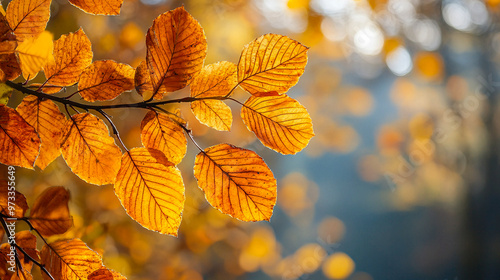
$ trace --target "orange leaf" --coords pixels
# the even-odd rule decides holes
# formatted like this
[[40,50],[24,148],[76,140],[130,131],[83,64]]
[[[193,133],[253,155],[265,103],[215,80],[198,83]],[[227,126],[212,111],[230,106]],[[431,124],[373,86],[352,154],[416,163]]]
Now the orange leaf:
[[[0,277],[7,279],[14,280],[29,280],[33,279],[31,272],[33,266],[33,262],[19,250],[17,250],[22,267],[22,271],[19,271],[19,266],[15,266],[15,273],[8,272],[3,276],[0,268]],[[22,248],[29,256],[38,261],[39,261],[39,253],[36,247],[36,237],[28,231],[20,231],[15,234],[15,238],[16,244]],[[0,246],[0,267],[4,267],[7,265],[7,261],[11,261],[10,254],[11,256],[11,244],[5,243]],[[12,266],[9,263],[8,267]]]
[[90,41],[82,29],[79,29],[77,32],[66,35],[62,35],[59,39],[54,42],[54,61],[45,66],[44,69],[45,75],[50,84],[60,86],[69,86],[74,84],[79,81],[79,77],[83,70],[91,64],[93,55]]
[[130,65],[118,63],[112,60],[104,60],[100,61],[96,61],[82,72],[78,85],[79,93],[86,101],[94,101],[98,100],[100,101],[111,100],[115,98],[124,91],[131,91],[134,87],[134,70]]
[[75,174],[83,180],[91,184],[102,185],[113,183],[120,166],[121,151],[115,143],[103,121],[89,113],[82,113],[71,116],[71,120],[66,122],[62,144],[61,146],[62,154],[68,165]]
[[4,15],[0,13],[0,69],[3,74],[4,75],[0,75],[0,80],[12,80],[18,77],[21,73],[20,66],[18,62],[17,58],[14,52],[17,46],[16,36],[13,34],[11,29]]
[[151,79],[146,61],[142,61],[136,69],[135,73],[135,77],[134,79],[136,91],[146,100],[150,99],[153,93],[153,87],[151,83]]
[[238,80],[242,88],[252,94],[263,92],[277,91],[280,94],[284,93],[297,83],[299,78],[302,74],[307,63],[307,52],[309,48],[285,36],[273,34],[267,34],[262,36],[245,46],[241,54],[238,66]]
[[184,192],[184,184],[179,170],[169,162],[161,152],[157,150],[144,148],[135,148],[123,154],[121,167],[116,179],[115,186],[115,192],[128,214],[135,220],[145,228],[167,234],[177,236],[182,217],[182,213],[185,199]]
[[53,52],[53,36],[49,31],[44,31],[37,37],[27,38],[16,47],[16,52],[18,55],[19,61],[23,75],[26,80],[33,79],[44,66],[54,61]]
[[30,212],[30,221],[33,225],[40,233],[42,235],[47,237],[52,235],[65,233],[74,224],[69,212],[68,203],[70,196],[69,192],[64,187],[50,187],[43,192],[40,196],[38,196]]
[[25,213],[29,207],[28,206],[25,196],[21,193],[17,191],[14,192],[15,201],[10,200],[10,204],[8,198],[12,196],[8,192],[13,190],[11,188],[16,185],[8,185],[7,180],[0,180],[0,212],[2,215],[6,215],[11,217],[20,218],[24,217]]
[[207,46],[205,34],[201,26],[182,6],[173,10],[165,13],[157,17],[148,31],[146,38],[147,53],[146,58],[151,77],[155,99],[161,99],[167,92],[171,92],[185,87],[192,77],[201,70],[206,54]]
[[14,0],[9,3],[6,12],[6,18],[11,28],[20,42],[30,37],[36,37],[43,32],[50,17],[50,8],[51,0]]
[[0,141],[2,148],[0,151],[0,163],[7,165],[14,165],[32,169],[35,161],[39,153],[40,145],[40,140],[35,129],[26,122],[15,110],[0,103]]
[[126,280],[126,278],[122,275],[115,271],[105,268],[107,267],[103,267],[93,272],[89,275],[88,276],[87,280]]
[[[50,246],[44,245],[41,252],[41,262],[55,279],[74,280],[81,280],[86,279],[89,274],[102,266],[102,260],[99,255],[88,247],[84,242],[79,239],[73,239],[69,240],[61,240],[51,243]],[[43,279],[47,280],[51,279],[44,273],[42,273]]]
[[279,96],[259,97],[252,96],[247,100],[242,108],[241,116],[248,129],[253,132],[265,146],[283,154],[294,154],[306,147],[310,140],[314,135],[311,119],[306,109],[297,101],[284,94]]
[[175,165],[179,164],[182,160],[186,153],[187,147],[187,142],[182,127],[166,114],[158,113],[150,111],[145,116],[141,124],[141,139],[142,143],[145,147],[159,150],[165,155],[167,159]]
[[[237,86],[236,65],[229,62],[224,61],[205,66],[197,76],[192,80],[191,87],[191,97],[201,98],[220,97],[229,96],[232,90]],[[232,124],[232,116],[230,107],[220,100],[206,99],[205,100],[195,101],[191,103],[191,108],[194,114],[199,121],[208,126],[221,131],[229,131]]]
[[[63,87],[49,84],[45,84],[41,89],[42,92],[48,94],[52,94],[60,92],[63,88]],[[36,91],[40,91],[38,89],[43,85],[39,83],[32,83],[27,87],[29,88]]]
[[119,15],[121,7],[123,3],[123,0],[68,0],[71,4],[77,7],[85,12],[96,15]]
[[195,161],[194,174],[198,181],[198,185],[205,193],[205,197],[210,204],[221,212],[243,221],[253,221],[270,220],[276,200],[277,188],[276,181],[271,171],[262,159],[255,152],[227,144],[220,144],[206,149],[198,154]]
[[66,118],[60,111],[58,107],[55,103],[48,99],[43,101],[35,96],[30,95],[25,97],[16,109],[20,116],[24,118],[28,124],[35,128],[41,140],[40,154],[36,160],[35,164],[43,170],[54,160],[61,154],[60,148],[62,137],[62,132]]

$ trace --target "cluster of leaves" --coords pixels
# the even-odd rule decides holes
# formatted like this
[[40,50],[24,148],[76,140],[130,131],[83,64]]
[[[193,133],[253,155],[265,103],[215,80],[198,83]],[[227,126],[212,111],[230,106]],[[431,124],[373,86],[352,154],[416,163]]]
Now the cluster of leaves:
[[[205,149],[199,148],[181,115],[167,111],[162,105],[189,101],[194,114],[200,122],[217,130],[230,131],[233,113],[223,100],[235,101],[242,106],[241,116],[248,129],[254,132],[264,145],[282,154],[295,154],[306,146],[313,135],[312,122],[306,109],[298,102],[285,94],[299,79],[307,62],[307,47],[285,36],[269,34],[260,37],[244,47],[238,65],[225,61],[204,66],[207,46],[203,28],[183,7],[163,13],[155,19],[146,36],[147,58],[136,68],[110,60],[92,61],[91,43],[82,29],[61,37],[52,43],[52,37],[44,30],[50,14],[50,0],[14,0],[8,6],[5,17],[0,17],[2,44],[11,48],[0,54],[0,67],[5,84],[27,95],[15,110],[0,104],[0,163],[33,169],[35,165],[43,169],[61,154],[72,171],[87,183],[98,185],[114,184],[115,192],[128,214],[141,225],[151,230],[176,236],[180,224],[185,201],[183,180],[177,166],[185,155],[188,135],[200,150],[195,160],[194,174],[209,203],[222,212],[243,221],[270,220],[276,200],[276,181],[270,169],[256,152],[226,144],[220,144]],[[123,107],[149,109],[141,124],[141,138],[143,146],[128,150],[121,140],[118,131],[105,110]],[[83,104],[69,99],[77,93],[88,102],[111,100],[134,88],[145,100],[139,103],[106,105]],[[111,14],[100,4],[88,4],[95,1],[69,1],[90,13]],[[190,96],[178,99],[164,99],[169,93],[183,88],[190,84]],[[238,86],[252,95],[243,103],[230,96]],[[125,152],[118,147],[104,122],[88,110],[94,110],[108,121]],[[43,84],[30,84],[29,80],[43,69],[46,79]],[[64,88],[77,84],[78,91],[68,96],[60,97],[52,94],[61,93]],[[11,82],[22,73],[27,81],[23,85]],[[65,106],[66,115],[62,113],[54,101]],[[88,111],[81,114],[77,108]],[[77,113],[70,115],[69,108]]]

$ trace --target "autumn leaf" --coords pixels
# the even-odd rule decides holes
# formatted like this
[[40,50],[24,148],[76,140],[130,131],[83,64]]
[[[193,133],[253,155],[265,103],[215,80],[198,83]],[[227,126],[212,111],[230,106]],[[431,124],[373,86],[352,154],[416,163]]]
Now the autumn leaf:
[[167,234],[177,236],[182,217],[182,213],[185,199],[184,192],[184,184],[179,170],[169,162],[163,154],[158,150],[143,148],[135,148],[123,154],[120,171],[117,176],[115,184],[115,193],[130,216],[145,228]]
[[16,109],[20,116],[37,131],[41,141],[40,153],[35,163],[39,167],[43,170],[54,160],[61,154],[60,148],[62,137],[62,133],[66,119],[57,106],[53,101],[47,99],[43,101],[35,96],[30,95],[25,97]]
[[149,100],[151,97],[153,93],[153,87],[151,83],[151,79],[146,61],[142,61],[136,69],[134,79],[136,91],[142,96],[144,100]]
[[71,116],[71,120],[66,122],[61,147],[62,154],[67,164],[76,175],[86,182],[98,185],[103,185],[113,183],[120,166],[121,151],[115,143],[103,121],[89,113],[82,113]]
[[126,278],[122,275],[115,271],[105,268],[107,267],[103,267],[88,275],[88,280],[126,280]]
[[52,53],[53,51],[53,35],[47,31],[43,31],[38,37],[34,38],[27,38],[17,46],[16,51],[18,54],[20,64],[23,75],[26,80],[34,78],[37,74],[43,67],[49,63],[53,62],[54,58]]
[[6,18],[11,28],[19,41],[23,41],[28,38],[33,37],[37,37],[43,32],[50,17],[50,8],[51,0],[13,0],[8,5],[6,13]]
[[118,63],[112,60],[94,61],[89,67],[84,70],[80,77],[78,88],[80,94],[86,101],[100,101],[111,100],[115,98],[123,92],[132,90],[134,87],[134,69],[130,66],[126,64]]
[[13,33],[4,15],[0,14],[0,79],[1,81],[12,80],[18,77],[21,73],[20,67],[15,53],[15,50],[17,46],[17,41],[16,37]]
[[63,88],[64,87],[58,86],[57,86],[45,83],[46,84],[36,83],[32,83],[27,87],[35,91],[40,91],[40,90],[44,93],[48,94],[52,94],[60,92]]
[[[232,90],[237,86],[236,65],[229,62],[224,61],[205,66],[197,76],[192,81],[191,86],[191,97],[201,98],[224,97],[229,96]],[[202,100],[191,102],[191,108],[195,116],[201,123],[220,131],[229,131],[232,124],[232,116],[230,107],[220,100],[208,99]]]
[[40,145],[40,140],[35,129],[31,126],[14,110],[0,103],[0,141],[2,148],[0,151],[0,163],[7,165],[14,165],[32,169],[35,161],[39,153]]
[[238,80],[242,88],[252,94],[263,92],[275,91],[281,94],[286,92],[297,83],[299,78],[302,74],[307,63],[307,52],[309,48],[285,36],[273,34],[267,34],[262,36],[245,46],[241,54],[238,66]]
[[198,154],[195,161],[194,172],[195,176],[198,181],[198,186],[204,191],[206,199],[210,204],[221,212],[243,221],[253,221],[270,220],[276,200],[277,188],[276,181],[271,171],[262,159],[255,152],[227,144],[219,144],[206,149]]
[[257,97],[253,96],[248,99],[243,106],[241,112],[241,116],[248,129],[253,132],[265,146],[283,154],[294,154],[306,147],[310,140],[314,135],[311,119],[305,107],[295,100],[284,94],[279,96]]
[[0,214],[8,216],[18,218],[24,217],[25,213],[29,207],[26,200],[25,196],[21,193],[17,191],[14,192],[15,201],[11,201],[11,206],[13,206],[9,209],[8,197],[10,196],[8,192],[9,192],[9,186],[6,180],[0,180]]
[[[6,274],[2,275],[1,267],[5,267],[9,259],[10,262],[11,248],[11,244],[5,243],[0,246],[0,276],[2,279],[19,280],[32,280],[33,278],[31,274],[33,262],[18,249],[17,252],[21,266],[15,266],[16,271],[14,273],[8,272]],[[36,238],[33,234],[26,230],[18,232],[14,235],[16,244],[20,247],[32,258],[37,261],[39,261],[39,253],[36,247]],[[20,267],[22,267],[22,271],[20,271]]]
[[38,196],[30,212],[30,221],[42,236],[48,236],[65,233],[73,224],[73,220],[69,213],[68,203],[70,196],[68,191],[62,187],[50,187],[44,191],[41,195]]
[[96,15],[119,15],[121,7],[123,3],[123,0],[68,0],[71,4],[77,7],[85,12]]
[[203,65],[206,54],[207,47],[205,34],[201,26],[182,6],[173,10],[165,13],[157,17],[153,22],[147,33],[146,40],[147,52],[146,59],[152,82],[154,95],[154,99],[161,99],[166,93],[184,88],[194,75],[200,71]]
[[[55,279],[76,280],[82,280],[87,279],[87,276],[94,271],[102,267],[102,261],[100,256],[79,239],[72,239],[70,240],[61,240],[51,243],[50,246],[44,245],[41,252],[41,262]],[[51,279],[47,275],[43,273],[43,279],[47,280]]]
[[93,53],[92,53],[90,41],[82,29],[79,29],[77,32],[66,35],[62,35],[59,39],[54,42],[54,61],[43,68],[47,79],[46,81],[53,85],[62,86],[69,86],[78,82],[80,75],[86,67],[88,67],[92,62]]
[[182,160],[186,153],[187,147],[187,141],[181,126],[176,122],[167,114],[157,113],[153,111],[149,111],[144,118],[141,124],[141,140],[144,147],[151,148],[161,151],[165,155],[167,159],[175,165],[179,164]]

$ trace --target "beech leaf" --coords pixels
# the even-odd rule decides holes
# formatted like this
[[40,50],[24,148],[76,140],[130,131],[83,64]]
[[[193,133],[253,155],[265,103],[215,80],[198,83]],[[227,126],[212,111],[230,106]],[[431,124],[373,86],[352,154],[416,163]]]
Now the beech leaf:
[[70,215],[68,205],[70,194],[64,187],[50,187],[44,191],[41,195],[38,196],[30,212],[30,221],[40,234],[47,237],[52,235],[65,233],[68,229],[72,227],[73,223],[72,217]]

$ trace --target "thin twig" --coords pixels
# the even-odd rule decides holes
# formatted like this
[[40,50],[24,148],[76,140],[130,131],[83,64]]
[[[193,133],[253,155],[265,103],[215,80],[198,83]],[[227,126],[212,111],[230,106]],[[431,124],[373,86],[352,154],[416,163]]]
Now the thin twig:
[[99,112],[103,117],[107,119],[107,120],[110,124],[112,128],[113,132],[116,136],[116,137],[119,141],[124,149],[128,152],[129,151],[122,140],[119,134],[119,132],[115,125],[112,121],[109,115],[101,109],[100,109],[96,111]]

